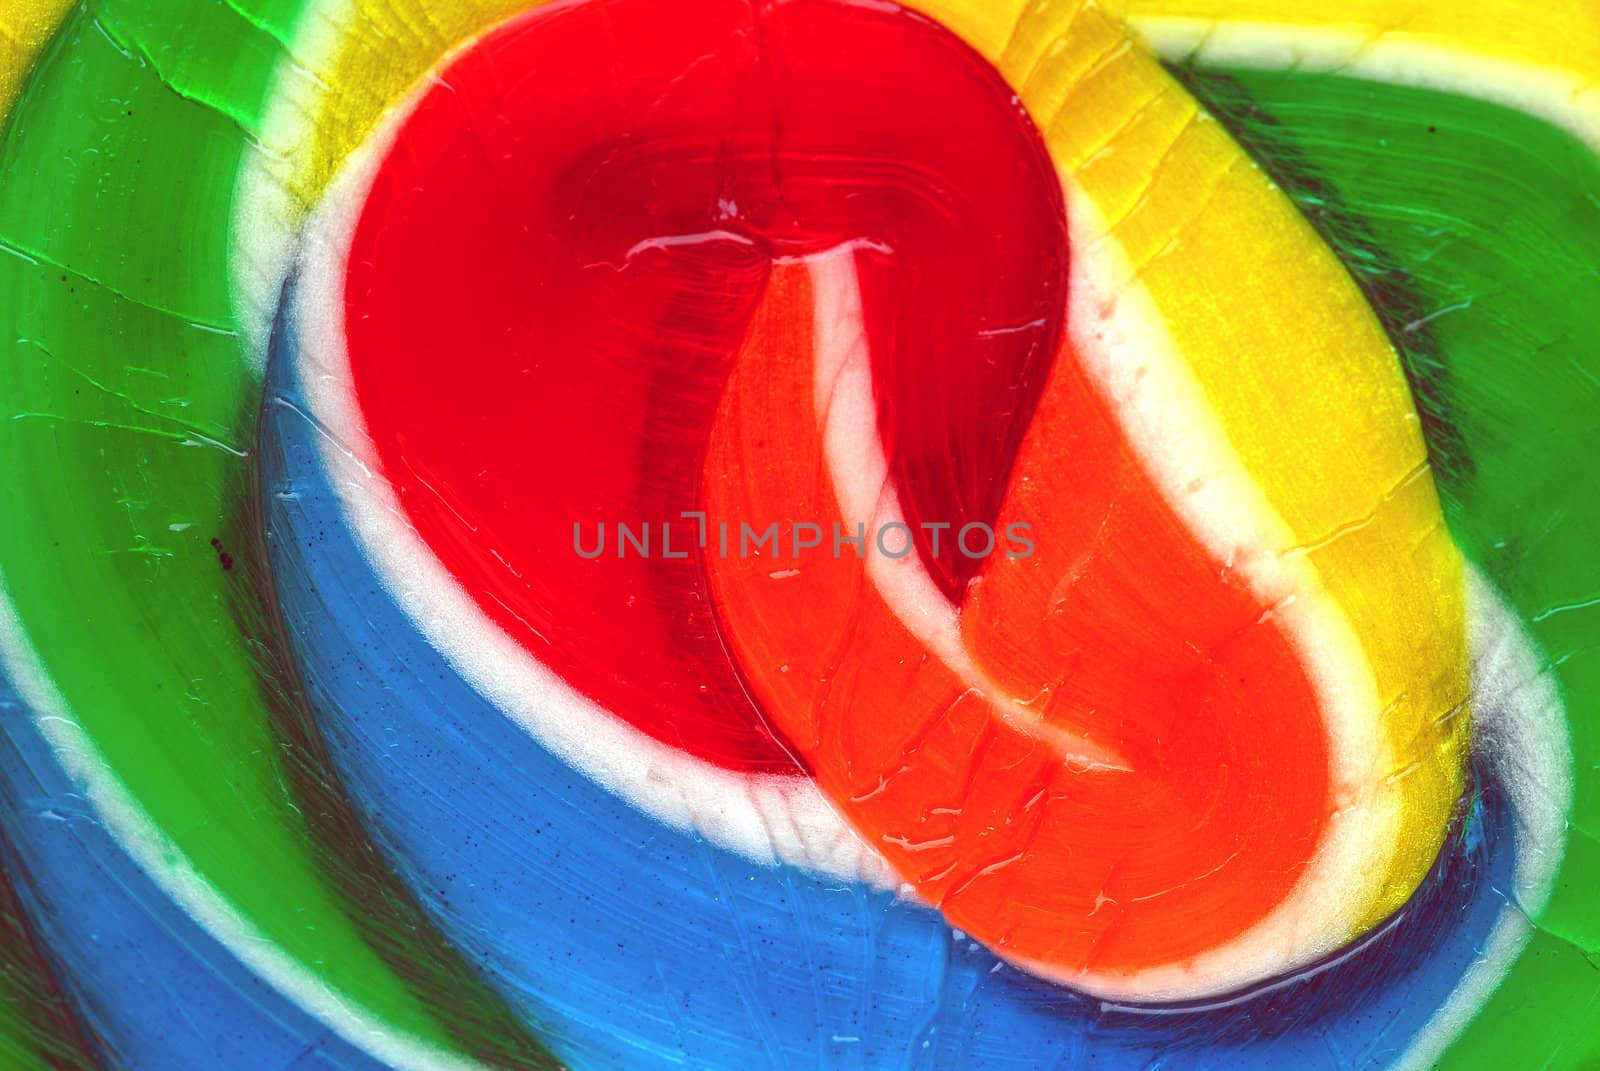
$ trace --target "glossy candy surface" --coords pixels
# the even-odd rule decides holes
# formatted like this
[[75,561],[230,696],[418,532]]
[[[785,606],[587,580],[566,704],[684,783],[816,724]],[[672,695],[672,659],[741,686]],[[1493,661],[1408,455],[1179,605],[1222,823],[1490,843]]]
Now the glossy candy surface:
[[1599,380],[1586,337],[1596,231],[1595,13],[1482,3],[1412,9],[1213,0],[1046,4],[565,0],[274,0],[68,4],[0,3],[0,338],[0,543],[6,986],[0,1042],[16,1067],[1049,1067],[1502,1066],[1508,1057],[1579,1068],[1594,1057],[1592,767],[1592,486],[1581,470]]

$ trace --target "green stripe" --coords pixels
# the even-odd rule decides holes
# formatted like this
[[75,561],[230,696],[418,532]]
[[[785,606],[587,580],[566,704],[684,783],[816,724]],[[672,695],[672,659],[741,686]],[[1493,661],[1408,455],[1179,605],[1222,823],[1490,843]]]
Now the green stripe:
[[1179,72],[1289,191],[1340,254],[1385,321],[1416,387],[1452,532],[1465,551],[1503,591],[1552,665],[1568,715],[1576,768],[1576,799],[1555,896],[1537,920],[1539,932],[1496,994],[1441,1065],[1448,1068],[1593,1067],[1600,1063],[1600,842],[1600,487],[1600,169],[1600,158],[1573,137],[1517,112],[1453,95],[1324,75],[1253,71],[1199,72]]
[[[0,1067],[22,1071],[90,1071],[94,1066],[89,1047],[58,988],[15,893],[10,873],[0,873]],[[24,717],[22,711],[0,701],[0,718]],[[6,115],[0,107],[0,124]]]
[[[0,383],[8,418],[0,421],[0,563],[29,644],[108,764],[159,828],[228,902],[277,945],[394,1030],[458,1051],[450,1037],[468,1037],[479,1057],[514,1066],[545,1066],[549,1060],[500,1003],[442,943],[362,839],[338,794],[324,791],[308,808],[308,786],[326,785],[326,770],[305,733],[279,734],[305,722],[292,684],[239,627],[265,600],[258,569],[223,570],[209,541],[217,537],[240,562],[254,562],[259,532],[233,519],[249,515],[258,383],[248,371],[233,314],[227,265],[234,186],[300,0],[95,0],[68,19],[10,118],[0,143]],[[308,830],[305,811],[324,816]]]

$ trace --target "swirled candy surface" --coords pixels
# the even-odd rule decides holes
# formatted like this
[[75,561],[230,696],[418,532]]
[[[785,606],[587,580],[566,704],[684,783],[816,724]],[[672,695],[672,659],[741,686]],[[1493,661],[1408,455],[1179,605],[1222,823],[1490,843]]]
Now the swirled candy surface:
[[774,1068],[1587,1066],[1598,1050],[1593,908],[1594,488],[1582,472],[1600,380],[1587,310],[1600,238],[1600,25],[1586,8],[1140,0],[1024,4],[966,0],[232,0],[228,3],[14,0],[0,11],[0,674],[4,975],[0,1050],[15,1067]]

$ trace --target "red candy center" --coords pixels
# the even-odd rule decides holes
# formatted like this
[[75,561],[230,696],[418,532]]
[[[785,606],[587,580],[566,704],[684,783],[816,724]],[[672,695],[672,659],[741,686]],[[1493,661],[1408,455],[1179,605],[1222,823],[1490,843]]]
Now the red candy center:
[[[719,637],[693,521],[677,520],[668,559],[657,526],[701,505],[700,477],[712,416],[775,263],[857,241],[881,421],[892,476],[934,578],[954,597],[981,563],[953,551],[947,534],[936,557],[920,521],[961,525],[992,520],[1062,330],[1066,253],[1060,186],[1033,123],[989,64],[937,24],[881,3],[589,0],[543,7],[500,28],[456,61],[409,118],[376,180],[354,236],[347,293],[349,349],[357,397],[384,470],[421,537],[493,620],[581,691],[642,730],[700,757],[737,770],[793,770],[794,761],[761,721]],[[652,525],[650,555],[616,556],[618,524]],[[574,554],[574,523],[588,548],[606,526],[606,552],[592,561]],[[725,518],[760,529],[780,518]]]

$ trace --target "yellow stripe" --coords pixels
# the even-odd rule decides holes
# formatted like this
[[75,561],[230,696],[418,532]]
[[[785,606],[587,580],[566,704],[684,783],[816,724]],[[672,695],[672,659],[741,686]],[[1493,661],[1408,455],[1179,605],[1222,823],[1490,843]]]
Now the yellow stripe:
[[[1292,204],[1100,4],[1076,0],[1031,5],[1019,19],[986,0],[921,0],[916,7],[950,25],[975,26],[968,38],[1004,72],[1040,125],[1069,186],[1096,208],[1195,378],[1237,456],[1293,535],[1285,554],[1305,554],[1348,618],[1376,678],[1388,757],[1402,816],[1388,873],[1377,883],[1363,924],[1373,923],[1405,901],[1431,865],[1460,792],[1467,718],[1450,716],[1468,695],[1462,563],[1445,533],[1412,402],[1396,355],[1353,281]],[[1160,0],[1130,0],[1146,11]]]
[[1549,0],[1533,5],[1520,0],[1358,0],[1107,0],[1105,6],[1137,24],[1150,19],[1189,19],[1209,22],[1266,23],[1349,32],[1374,45],[1384,39],[1406,39],[1535,67],[1561,69],[1585,75],[1591,84],[1600,72],[1600,6],[1586,0]]
[[74,0],[8,0],[0,9],[0,125],[9,116],[39,55],[74,5]]
[[537,0],[466,0],[444,3],[423,0],[340,0],[315,5],[304,20],[309,48],[320,55],[296,57],[316,72],[326,88],[315,99],[309,125],[309,141],[298,149],[289,187],[293,196],[305,207],[316,203],[351,151],[366,141],[385,112],[448,53],[515,14],[539,5]]
[[1571,132],[1600,153],[1600,5],[1584,0],[1531,4],[1513,0],[1412,0],[1404,4],[1372,0],[1107,0],[1108,6],[1123,12],[1152,46],[1170,58],[1182,59],[1197,55],[1210,62],[1246,66],[1339,72],[1368,80],[1425,85],[1515,108]]

